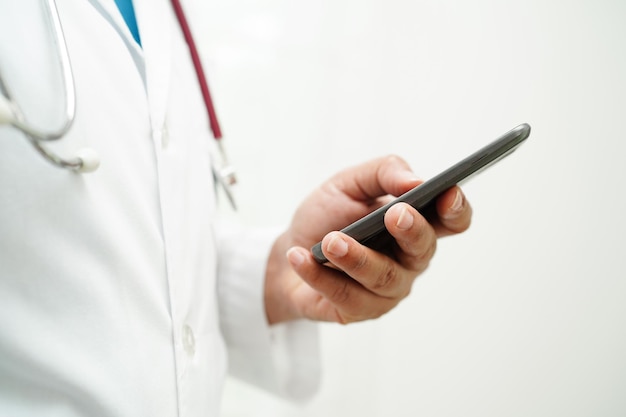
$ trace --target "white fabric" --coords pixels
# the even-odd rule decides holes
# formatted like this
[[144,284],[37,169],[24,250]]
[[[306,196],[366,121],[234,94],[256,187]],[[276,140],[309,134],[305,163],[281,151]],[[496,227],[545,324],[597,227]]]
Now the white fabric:
[[[310,323],[295,323],[270,329],[264,319],[262,285],[265,258],[274,234],[249,236],[245,231],[216,233],[216,213],[210,159],[213,144],[189,55],[167,0],[134,0],[143,49],[134,42],[113,0],[57,1],[71,57],[77,91],[77,117],[68,136],[48,147],[61,155],[70,156],[78,149],[92,147],[102,158],[97,172],[79,175],[52,166],[37,154],[21,133],[8,126],[0,126],[0,416],[30,416],[218,416],[221,389],[227,368],[227,351],[231,351],[231,367],[238,376],[283,395],[301,399],[312,394],[318,381],[316,328]],[[23,0],[0,5],[0,71],[29,121],[42,127],[59,125],[63,106],[59,68],[40,0]]]
[[[220,315],[225,337],[229,347],[232,374],[255,385],[264,386],[268,390],[296,400],[306,399],[314,392],[319,381],[318,352],[316,325],[302,322],[297,325],[289,324],[274,325],[268,330],[261,304],[248,302],[254,295],[262,292],[262,279],[256,279],[254,284],[241,280],[220,280],[218,288],[219,300],[229,300],[220,304]],[[220,253],[219,276],[240,276],[253,265],[259,265],[255,269],[261,271],[264,264],[264,254],[257,249],[276,234],[268,230],[258,230],[253,233],[247,232],[232,225],[222,225],[220,232]],[[268,379],[268,375],[275,375],[274,379]],[[281,371],[275,373],[271,371],[277,368]],[[289,352],[300,352],[296,356]]]

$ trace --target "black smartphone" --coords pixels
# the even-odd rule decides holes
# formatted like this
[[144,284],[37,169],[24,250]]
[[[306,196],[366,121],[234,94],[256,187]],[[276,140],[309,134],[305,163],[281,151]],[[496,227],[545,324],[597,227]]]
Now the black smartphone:
[[[411,205],[427,218],[434,214],[434,202],[438,196],[447,190],[512,153],[527,139],[530,133],[530,126],[526,124],[521,124],[481,149],[439,174],[344,228],[341,231],[352,237],[361,243],[376,250],[383,251],[392,244],[392,238],[385,228],[383,220],[386,212],[391,206],[399,202],[404,202]],[[321,242],[317,242],[310,250],[319,264],[328,262],[321,249]]]

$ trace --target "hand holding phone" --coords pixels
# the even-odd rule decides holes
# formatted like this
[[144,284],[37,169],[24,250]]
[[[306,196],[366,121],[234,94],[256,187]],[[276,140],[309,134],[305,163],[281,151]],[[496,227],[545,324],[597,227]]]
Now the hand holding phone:
[[[520,146],[528,137],[530,133],[530,126],[526,124],[521,124],[503,135],[488,145],[482,148],[441,173],[346,227],[341,231],[363,244],[371,248],[382,251],[392,243],[392,238],[385,228],[383,220],[386,212],[391,206],[399,202],[405,202],[417,209],[421,214],[428,218],[432,210],[432,204],[442,193],[502,159],[510,154]],[[328,262],[321,249],[321,241],[311,248],[312,253],[317,261],[321,263]]]

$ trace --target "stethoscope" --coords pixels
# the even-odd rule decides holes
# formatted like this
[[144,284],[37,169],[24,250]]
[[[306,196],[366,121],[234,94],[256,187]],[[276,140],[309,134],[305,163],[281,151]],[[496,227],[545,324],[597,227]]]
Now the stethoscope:
[[[76,96],[73,73],[64,33],[55,0],[43,0],[46,5],[46,11],[52,27],[53,39],[62,74],[62,80],[64,92],[64,122],[57,130],[43,131],[33,126],[27,122],[20,107],[16,102],[0,73],[0,125],[9,125],[21,131],[37,151],[48,161],[58,167],[81,173],[94,172],[100,165],[99,155],[93,149],[87,148],[79,150],[71,157],[61,157],[46,148],[45,143],[58,140],[65,136],[74,122],[76,107]],[[230,203],[235,207],[231,187],[236,181],[235,173],[232,167],[228,162],[221,142],[222,134],[211,97],[202,64],[188,23],[179,0],[171,0],[172,5],[189,49],[204,101],[211,129],[216,140],[221,154],[221,160],[218,168],[214,166],[213,172],[216,182],[220,184],[225,191]]]

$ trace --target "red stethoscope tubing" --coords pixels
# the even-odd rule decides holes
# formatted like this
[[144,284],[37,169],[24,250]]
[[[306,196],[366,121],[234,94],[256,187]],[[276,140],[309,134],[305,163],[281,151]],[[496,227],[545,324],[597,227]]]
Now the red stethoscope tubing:
[[224,150],[221,143],[222,134],[204,70],[202,64],[191,30],[190,26],[187,20],[182,6],[179,0],[171,0],[172,5],[189,50],[206,109],[211,130],[219,146],[222,156],[222,167],[218,169],[214,169],[214,178],[223,188],[229,201],[234,209],[236,209],[236,203],[230,187],[237,182],[236,176],[234,171],[227,161]]
[[209,120],[210,127],[216,140],[222,139],[222,134],[204,70],[202,64],[189,24],[187,20],[182,6],[179,0],[171,0],[176,16],[188,47],[199,84]]

